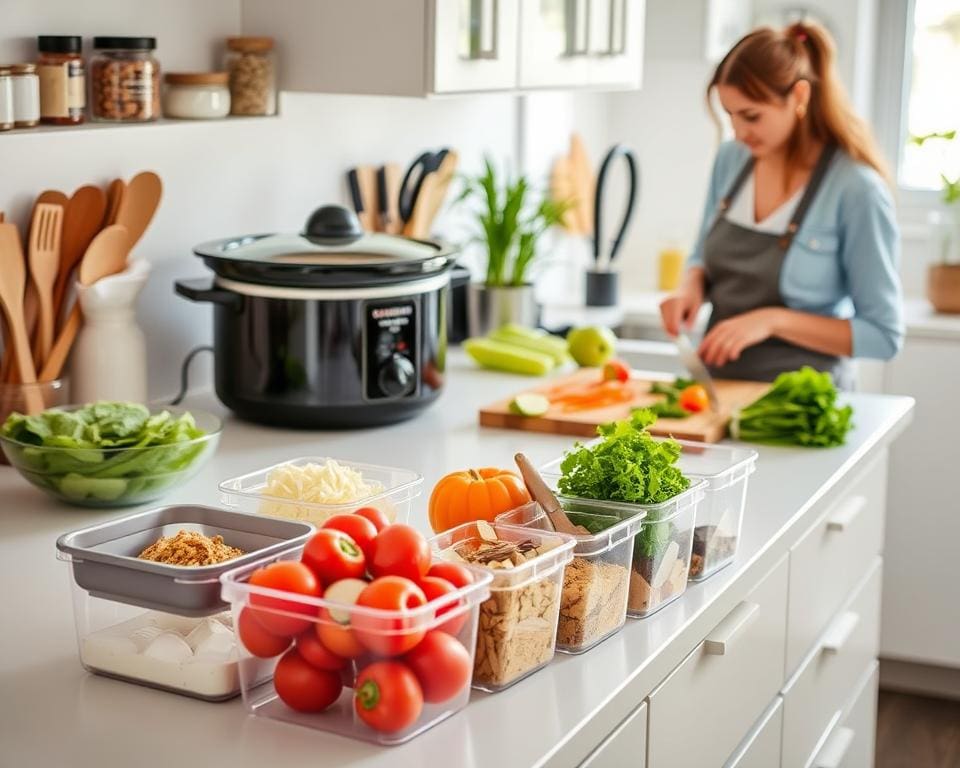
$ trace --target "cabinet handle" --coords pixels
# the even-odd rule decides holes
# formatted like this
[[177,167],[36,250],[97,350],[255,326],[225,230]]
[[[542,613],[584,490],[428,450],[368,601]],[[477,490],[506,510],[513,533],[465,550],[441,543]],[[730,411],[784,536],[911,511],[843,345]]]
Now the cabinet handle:
[[867,505],[867,497],[863,495],[855,495],[844,501],[834,513],[829,518],[827,524],[827,530],[830,531],[842,532],[848,529]]
[[626,52],[627,0],[609,0],[609,29],[607,50],[603,52],[603,55],[613,56],[622,55]]
[[838,727],[831,734],[824,746],[820,751],[814,761],[813,768],[840,768],[843,762],[855,735],[855,731],[847,727]]
[[836,653],[840,652],[858,625],[860,620],[859,614],[849,611],[841,615],[827,630],[820,645],[824,651],[830,653]]
[[570,57],[583,56],[588,55],[589,51],[591,0],[565,0],[566,44],[565,56]]
[[704,649],[707,654],[714,655],[725,655],[735,637],[739,634],[757,618],[759,609],[759,604],[745,601],[740,603],[724,618],[704,640]]
[[470,0],[470,56],[470,60],[497,59],[498,53],[499,0]]

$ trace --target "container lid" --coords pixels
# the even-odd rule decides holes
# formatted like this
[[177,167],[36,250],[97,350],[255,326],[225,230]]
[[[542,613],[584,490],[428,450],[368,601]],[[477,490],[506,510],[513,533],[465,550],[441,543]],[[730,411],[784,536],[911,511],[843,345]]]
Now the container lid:
[[156,47],[156,37],[135,37],[113,36],[98,36],[93,39],[94,49],[132,50],[154,50]]
[[247,53],[267,52],[273,49],[274,45],[274,38],[267,36],[235,36],[233,37],[228,37],[226,41],[227,48],[230,50]]
[[80,53],[82,49],[82,41],[80,36],[71,36],[41,35],[37,38],[39,51],[46,53]]
[[741,481],[755,471],[758,454],[754,449],[738,446],[731,446],[678,440],[682,450],[677,463],[683,473],[693,478],[703,478],[707,483],[707,491],[721,490]]
[[452,267],[458,248],[437,241],[421,240],[380,233],[365,233],[355,213],[341,206],[329,205],[314,210],[300,234],[255,234],[207,242],[196,246],[194,251],[218,276],[237,281],[284,287],[317,287],[330,288],[403,282],[441,273]]
[[13,73],[10,67],[2,66],[0,66],[0,76],[9,76]]
[[32,74],[36,73],[36,65],[32,63],[15,64],[11,66],[11,72],[15,75]]
[[166,83],[172,85],[227,85],[229,81],[229,74],[226,72],[199,72],[197,73],[166,73],[164,78]]

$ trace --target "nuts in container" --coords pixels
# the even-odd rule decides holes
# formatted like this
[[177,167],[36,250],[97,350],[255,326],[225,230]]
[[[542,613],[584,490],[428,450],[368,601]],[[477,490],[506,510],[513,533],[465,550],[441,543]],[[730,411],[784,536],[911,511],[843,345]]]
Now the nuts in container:
[[245,116],[274,115],[276,111],[275,63],[273,50],[274,42],[272,37],[247,37],[228,37],[225,67],[230,76],[231,114]]
[[90,65],[92,88],[91,114],[95,120],[109,122],[142,122],[156,120],[160,115],[160,67],[152,53],[156,46],[156,39],[151,37],[101,37],[94,37],[95,52]]
[[488,691],[497,691],[509,686],[544,666],[554,657],[563,566],[570,561],[574,539],[565,535],[477,521],[454,528],[431,540],[432,547],[444,557],[489,568],[495,577],[490,587],[491,596],[481,604],[473,676],[473,687]]

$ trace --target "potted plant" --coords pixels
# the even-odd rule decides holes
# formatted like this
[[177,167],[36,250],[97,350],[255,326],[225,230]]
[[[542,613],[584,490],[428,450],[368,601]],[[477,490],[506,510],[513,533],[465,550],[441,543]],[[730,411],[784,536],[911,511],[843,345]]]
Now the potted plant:
[[[951,181],[944,172],[940,172],[943,188],[939,209],[931,212],[930,220],[933,232],[935,262],[928,267],[927,297],[936,310],[943,313],[960,313],[960,176]],[[952,142],[956,137],[956,130],[910,137],[912,142],[921,148],[927,141]]]
[[484,170],[479,176],[467,178],[458,202],[465,200],[477,201],[475,220],[480,229],[474,240],[483,244],[486,259],[485,276],[481,282],[472,282],[468,289],[468,331],[471,336],[482,336],[509,322],[534,327],[539,321],[539,309],[531,280],[531,269],[538,254],[538,245],[543,234],[562,219],[566,206],[544,195],[536,202],[531,202],[533,191],[529,182],[523,175],[501,182],[491,159],[484,160]]

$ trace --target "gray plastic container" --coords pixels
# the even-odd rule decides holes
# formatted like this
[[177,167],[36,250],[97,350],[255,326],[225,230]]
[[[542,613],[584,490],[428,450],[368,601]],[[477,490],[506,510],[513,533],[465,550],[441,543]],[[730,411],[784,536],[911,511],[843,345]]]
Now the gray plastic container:
[[[71,563],[75,583],[95,597],[189,617],[202,617],[225,610],[229,606],[221,599],[219,577],[226,571],[305,542],[316,528],[312,524],[197,505],[163,507],[133,514],[64,534],[57,540],[58,558]],[[140,560],[137,555],[162,536],[172,536],[182,529],[200,532],[207,536],[221,535],[226,543],[244,550],[245,554],[237,558],[210,566],[179,566]]]

